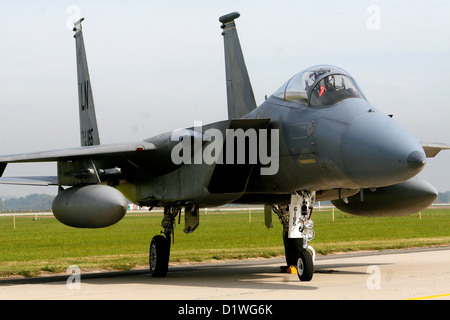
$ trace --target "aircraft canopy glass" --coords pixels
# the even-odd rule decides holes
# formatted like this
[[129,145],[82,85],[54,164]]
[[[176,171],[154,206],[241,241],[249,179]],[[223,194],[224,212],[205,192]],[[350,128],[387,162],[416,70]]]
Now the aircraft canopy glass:
[[298,103],[303,105],[317,108],[334,104],[347,98],[365,98],[350,75],[342,69],[332,66],[323,65],[310,68],[300,72],[294,76],[272,95],[281,99]]

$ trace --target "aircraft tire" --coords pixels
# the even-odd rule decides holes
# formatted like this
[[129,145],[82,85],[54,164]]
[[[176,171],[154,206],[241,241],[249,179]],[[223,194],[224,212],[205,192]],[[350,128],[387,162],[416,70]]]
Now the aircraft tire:
[[167,275],[169,258],[170,252],[170,243],[163,235],[157,235],[153,237],[150,245],[149,256],[149,260],[150,272],[153,277],[164,277]]
[[297,265],[297,259],[299,255],[299,252],[303,250],[303,239],[297,238],[288,238],[287,232],[283,232],[283,239],[285,251],[285,255],[286,261],[288,267]]
[[312,279],[313,275],[314,265],[313,267],[313,262],[311,254],[307,251],[305,250],[301,250],[298,257],[297,262],[297,273],[300,280],[301,281],[309,281]]

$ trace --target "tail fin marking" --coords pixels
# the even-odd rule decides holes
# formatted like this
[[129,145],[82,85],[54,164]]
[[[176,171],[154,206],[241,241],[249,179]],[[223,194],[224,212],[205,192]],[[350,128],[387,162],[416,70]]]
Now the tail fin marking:
[[78,86],[79,113],[80,125],[80,134],[81,146],[99,145],[100,141],[97,123],[90,79],[87,61],[81,24],[84,19],[83,18],[76,22],[75,22],[73,31],[75,32],[74,36],[76,44],[77,72]]
[[234,20],[238,18],[240,14],[235,12],[219,17],[219,20],[222,24],[221,28],[223,29],[225,57],[226,78],[228,109],[228,115],[229,119],[236,119],[244,116],[256,108],[256,104],[246,65],[244,59]]

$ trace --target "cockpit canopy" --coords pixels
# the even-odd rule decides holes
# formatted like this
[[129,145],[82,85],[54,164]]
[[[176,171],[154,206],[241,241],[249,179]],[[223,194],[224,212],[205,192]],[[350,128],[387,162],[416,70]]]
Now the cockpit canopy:
[[337,67],[325,65],[320,65],[302,71],[294,76],[272,95],[286,101],[292,101],[307,106],[318,108],[331,105],[348,98],[365,98],[352,77],[345,71]]

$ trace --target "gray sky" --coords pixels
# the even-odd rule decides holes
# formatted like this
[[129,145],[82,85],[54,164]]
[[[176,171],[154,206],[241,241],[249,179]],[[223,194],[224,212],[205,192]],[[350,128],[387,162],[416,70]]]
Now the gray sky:
[[[7,1],[0,2],[0,103],[2,115],[0,119],[0,154],[7,154],[75,147],[80,144],[76,77],[75,46],[72,29],[74,20],[84,16],[83,28],[101,140],[103,144],[138,140],[178,128],[193,126],[194,121],[201,121],[205,124],[227,118],[223,41],[218,16],[238,10],[242,15],[237,21],[238,32],[258,105],[299,70],[318,64],[331,64],[343,68],[354,76],[368,99],[376,107],[390,114],[421,141],[450,143],[449,117],[450,31],[450,2],[446,0],[424,1],[296,1],[249,0],[245,1],[125,1]],[[436,186],[440,192],[450,190],[450,152],[441,152],[436,159],[430,159],[420,176]],[[56,175],[56,164],[10,164],[4,175]],[[25,195],[29,193],[56,193],[56,188],[0,186],[0,195]]]

